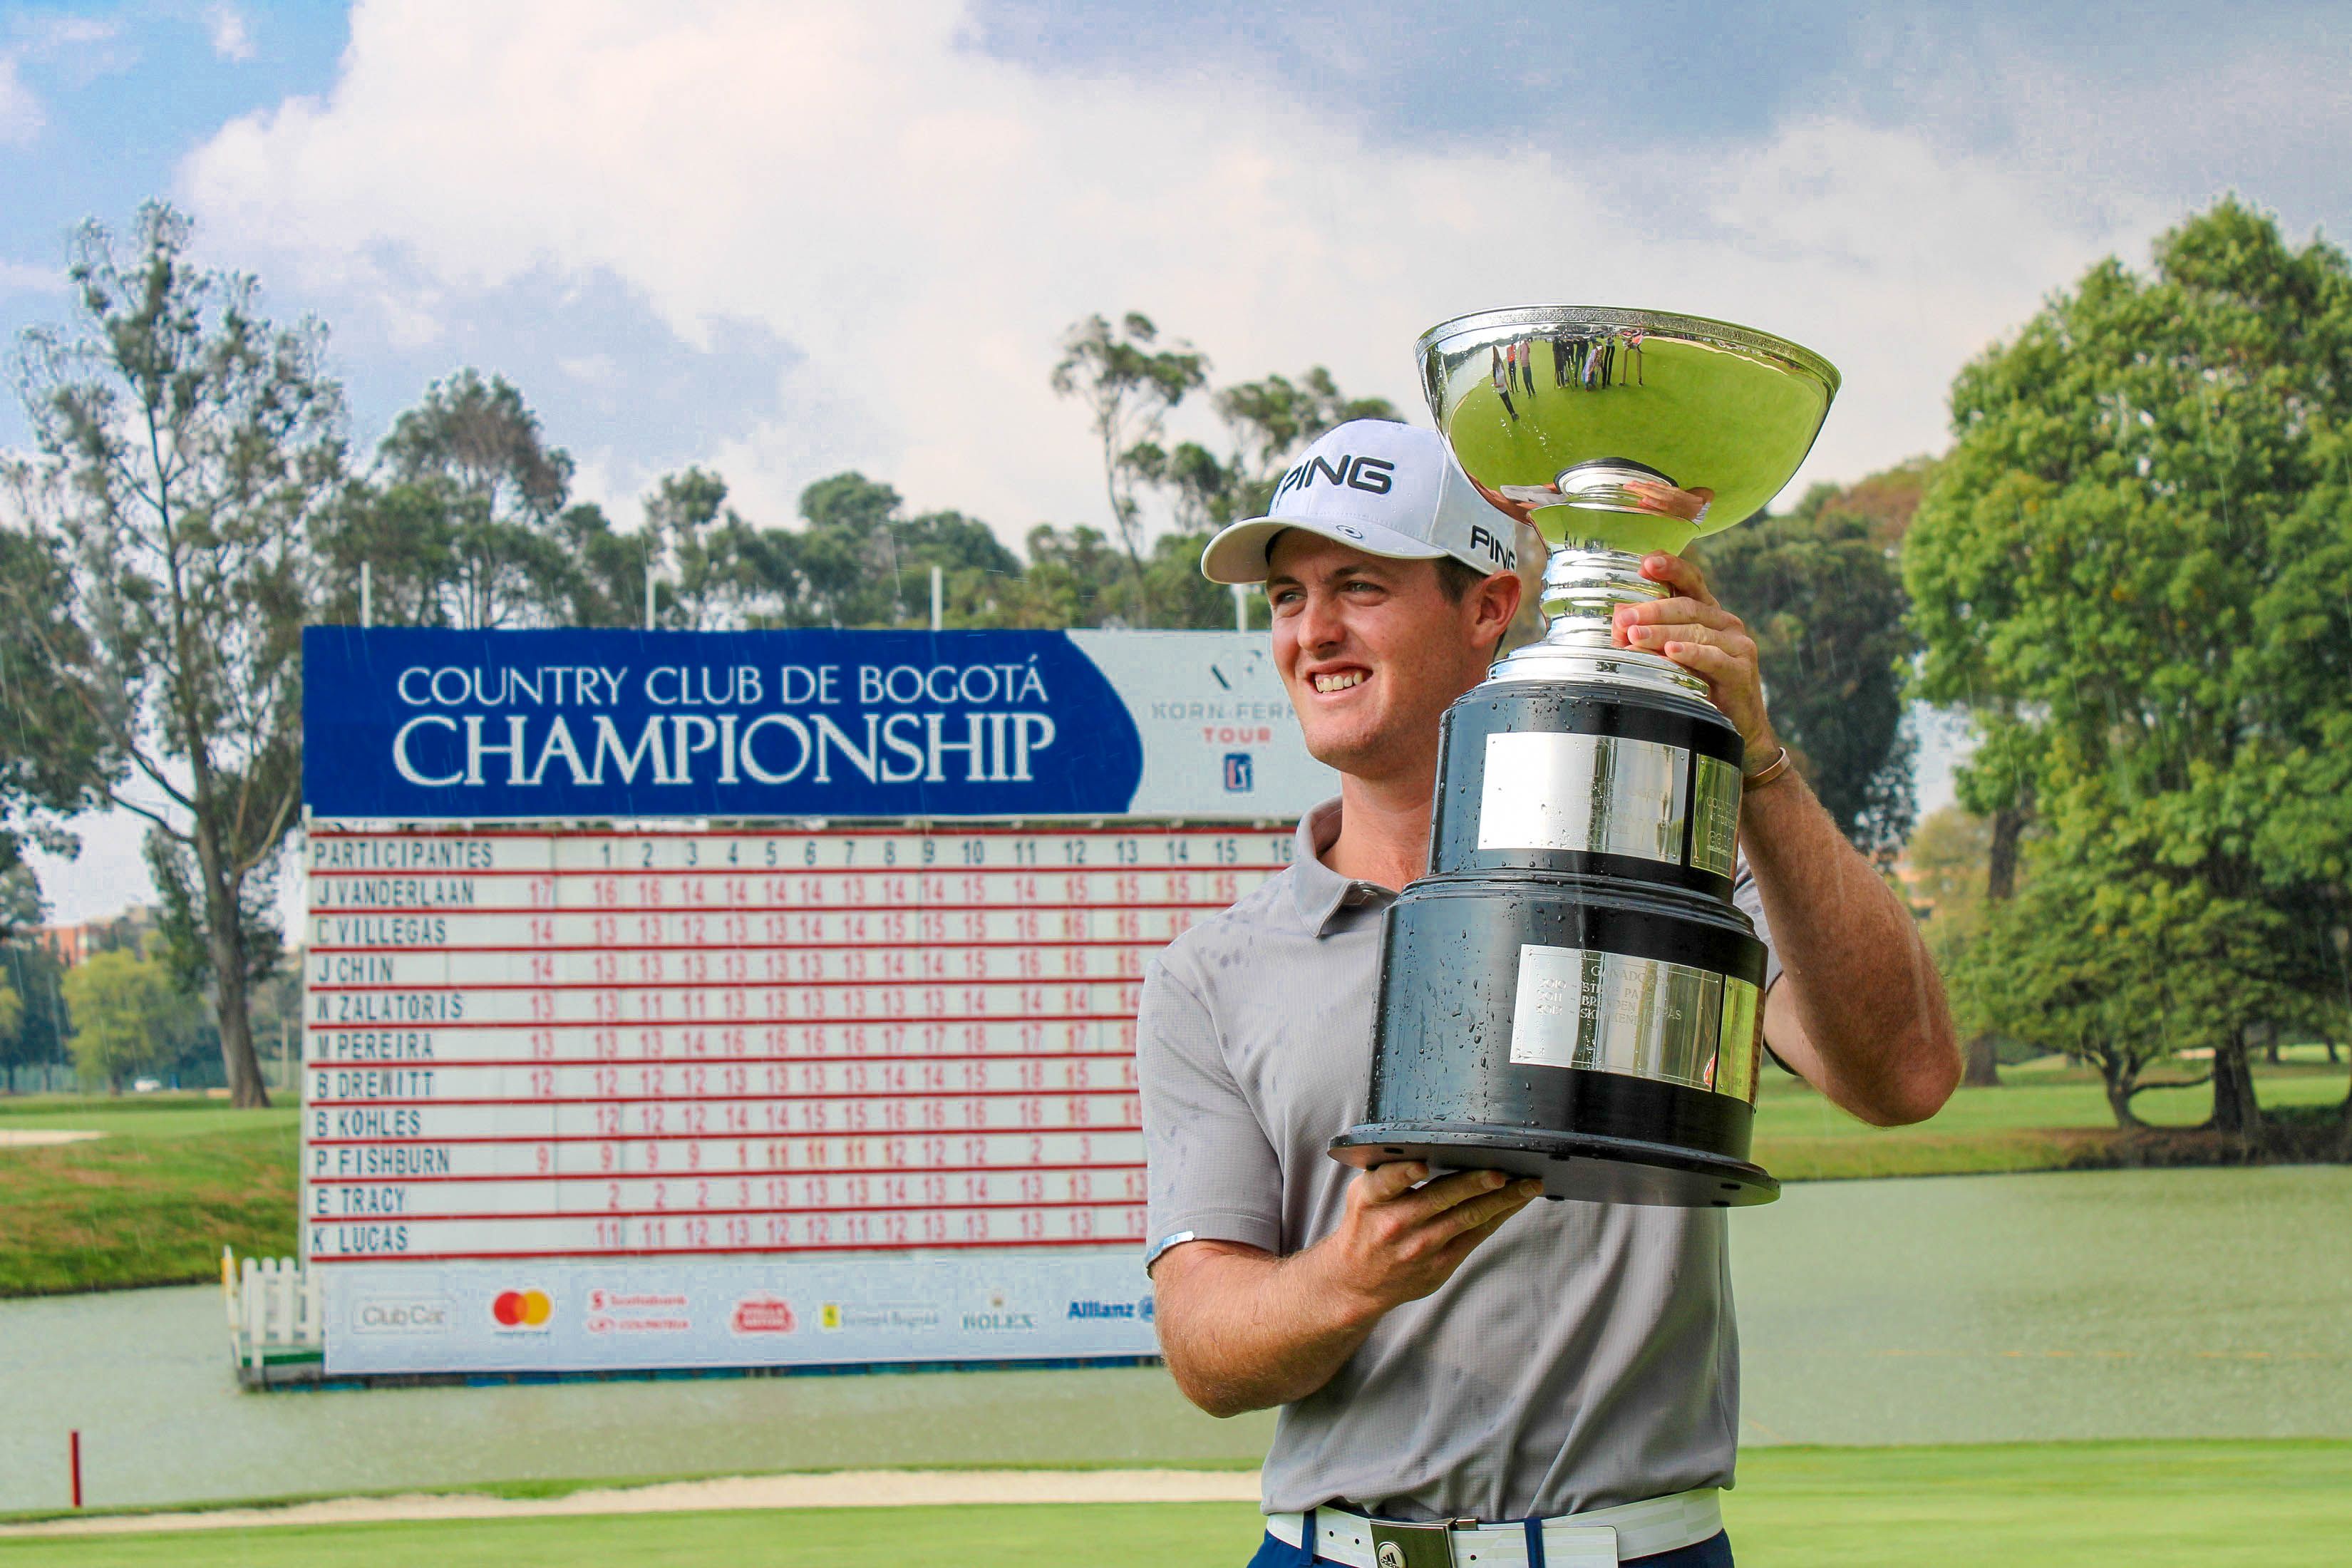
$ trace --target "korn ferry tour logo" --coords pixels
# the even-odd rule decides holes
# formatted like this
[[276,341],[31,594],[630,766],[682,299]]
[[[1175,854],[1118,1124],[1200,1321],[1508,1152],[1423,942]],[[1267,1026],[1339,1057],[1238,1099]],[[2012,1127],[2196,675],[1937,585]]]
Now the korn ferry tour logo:
[[1142,773],[1142,746],[1127,705],[1100,670],[1061,633],[463,631],[410,628],[310,627],[305,632],[305,803],[316,816],[405,819],[650,816],[984,816],[1113,814],[1128,808]]

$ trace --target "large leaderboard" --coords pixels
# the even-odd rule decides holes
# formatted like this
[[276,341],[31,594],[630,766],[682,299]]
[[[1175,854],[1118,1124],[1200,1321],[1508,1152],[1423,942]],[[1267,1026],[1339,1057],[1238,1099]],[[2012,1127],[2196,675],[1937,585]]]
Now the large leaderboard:
[[[1201,712],[1200,818],[1255,807],[1241,820],[1174,821],[1126,811],[1077,819],[702,816],[447,822],[317,815],[318,781],[306,848],[309,909],[301,1205],[304,1256],[328,1278],[330,1372],[500,1370],[1122,1356],[1151,1350],[1149,1290],[1139,1267],[1145,1194],[1133,1023],[1148,959],[1189,924],[1237,900],[1288,860],[1292,834],[1258,783],[1286,769],[1317,782],[1264,708],[1281,696],[1238,637],[1150,637],[1209,669],[1240,713]],[[805,733],[842,737],[833,772],[858,784],[865,714],[802,714]],[[417,703],[391,728],[442,713],[455,734],[508,739],[524,726]],[[1047,710],[1024,727],[1037,765],[1081,739]],[[1130,789],[1173,791],[1148,742]],[[410,757],[425,777],[467,773],[460,751],[432,759]],[[940,773],[984,775],[997,759],[962,753]],[[987,742],[990,721],[945,725],[945,733]],[[919,740],[943,728],[927,716],[901,729]],[[791,758],[751,753],[772,773]]]
[[1144,962],[1194,919],[1230,904],[1287,858],[1288,832],[1135,825],[1097,829],[372,832],[314,826],[309,846],[312,931],[303,1209],[310,1261],[725,1256],[1139,1243],[1143,1191],[1133,1026]]

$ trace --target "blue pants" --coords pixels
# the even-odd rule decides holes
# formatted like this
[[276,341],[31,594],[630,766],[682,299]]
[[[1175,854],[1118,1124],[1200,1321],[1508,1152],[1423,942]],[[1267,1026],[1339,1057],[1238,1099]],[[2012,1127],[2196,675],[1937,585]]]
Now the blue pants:
[[[1638,1564],[1642,1568],[1735,1568],[1727,1531],[1687,1547],[1632,1561],[1627,1567]],[[1269,1532],[1247,1568],[1315,1568],[1311,1547],[1287,1545]],[[1310,1543],[1314,1537],[1314,1516],[1309,1512],[1301,1540]],[[1543,1568],[1538,1548],[1530,1553],[1530,1568]]]

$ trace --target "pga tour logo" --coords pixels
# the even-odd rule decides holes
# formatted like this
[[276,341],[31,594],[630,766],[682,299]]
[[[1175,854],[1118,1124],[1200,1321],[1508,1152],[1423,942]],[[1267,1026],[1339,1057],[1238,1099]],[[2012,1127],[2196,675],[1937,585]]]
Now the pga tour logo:
[[1225,753],[1223,761],[1223,788],[1228,793],[1248,793],[1254,789],[1253,754],[1245,752]]

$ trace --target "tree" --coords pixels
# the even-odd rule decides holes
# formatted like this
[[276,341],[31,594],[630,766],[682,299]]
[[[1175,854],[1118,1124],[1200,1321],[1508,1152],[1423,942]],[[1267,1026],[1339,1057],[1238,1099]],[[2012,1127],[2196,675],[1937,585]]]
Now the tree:
[[1166,472],[1167,462],[1158,445],[1167,413],[1206,382],[1207,360],[1185,343],[1158,350],[1158,330],[1147,316],[1130,310],[1116,329],[1099,313],[1075,325],[1065,337],[1063,356],[1051,374],[1051,384],[1056,395],[1077,398],[1087,409],[1098,444],[1112,526],[1128,557],[1135,588],[1137,626],[1153,626],[1153,607],[1143,559],[1144,526],[1137,489],[1154,471]]
[[[2352,920],[2345,742],[2352,738],[2352,489],[2346,478],[2352,410],[2352,265],[2323,241],[2291,248],[2272,221],[2231,198],[2159,238],[2148,278],[2108,259],[1960,374],[1951,395],[1957,444],[1938,468],[1904,545],[1925,697],[1968,710],[1981,741],[1959,784],[1962,801],[1981,814],[2030,812],[2053,825],[2050,847],[2030,854],[2015,893],[2021,905],[2041,877],[2081,879],[2093,865],[2149,907],[2242,921],[2268,941],[2192,945],[2232,1023],[2197,1028],[2215,1044],[2213,1126],[2242,1136],[2260,1128],[2246,1037],[2286,1009],[2343,1008],[2342,938]],[[2159,934],[2152,919],[2113,925],[2143,966]],[[1991,877],[1998,893],[2004,851],[1997,816]]]
[[188,221],[168,207],[142,210],[126,258],[95,222],[79,232],[70,272],[78,314],[74,328],[26,333],[17,378],[40,458],[19,483],[71,566],[64,600],[89,646],[46,645],[50,677],[60,681],[128,764],[130,783],[108,785],[107,799],[149,821],[189,853],[211,961],[225,1071],[235,1104],[267,1103],[251,1046],[246,999],[247,882],[273,862],[295,817],[300,793],[299,631],[317,594],[310,533],[342,491],[345,449],[341,392],[322,370],[323,331],[311,321],[281,330],[257,315],[254,279],[190,265]]
[[1904,721],[1907,667],[1915,647],[1904,619],[1908,607],[1898,567],[1885,539],[1899,536],[1908,520],[1904,499],[1916,502],[1927,467],[1916,460],[1849,488],[1816,485],[1786,517],[1760,517],[1706,541],[1703,560],[1714,592],[1743,618],[1757,637],[1776,730],[1823,805],[1858,849],[1882,865],[1890,864],[1910,832],[1916,813],[1915,741]]
[[47,946],[37,941],[24,940],[0,945],[0,981],[19,999],[20,1012],[12,1037],[0,1041],[0,1065],[51,1064],[66,1060],[69,1026],[61,983],[66,971]]
[[23,999],[8,982],[4,973],[0,973],[0,1065],[11,1064],[16,1060],[22,1041],[25,1009]]
[[122,949],[96,953],[67,973],[62,985],[74,1025],[69,1045],[77,1066],[84,1079],[105,1082],[118,1093],[126,1076],[169,1062],[179,1051],[174,1029],[186,1016],[177,1003],[164,965]]
[[568,493],[573,465],[567,452],[546,445],[538,417],[507,380],[467,368],[429,386],[417,405],[399,416],[377,450],[377,466],[406,509],[438,508],[431,559],[441,563],[439,623],[467,627],[543,624],[559,617],[569,600],[572,565],[554,526]]
[[[153,953],[182,993],[217,998],[215,959],[201,891],[201,867],[187,846],[159,828],[150,827],[142,849],[159,897]],[[276,973],[284,956],[283,938],[275,919],[276,882],[274,863],[263,863],[238,889],[239,950],[244,963],[243,988],[247,994]]]
[[951,510],[904,517],[901,499],[894,489],[853,471],[816,481],[799,499],[804,529],[748,531],[740,545],[740,576],[753,587],[750,618],[756,624],[777,626],[890,626],[929,625],[929,569],[939,565],[948,584],[946,621],[960,626],[1003,624],[996,618],[1003,584],[1020,577],[1021,563],[984,523]]
[[[62,818],[101,805],[106,780],[121,772],[121,760],[102,726],[59,676],[89,661],[89,639],[69,615],[72,574],[63,539],[0,524],[0,878],[31,877],[20,857],[28,837],[54,852],[72,853],[76,842],[61,825]],[[20,524],[29,516],[34,472],[24,464],[10,464],[0,474],[16,502],[13,509]],[[15,899],[0,900],[0,942],[14,936]],[[38,924],[37,911],[26,923]]]
[[2215,1074],[2226,1069],[2226,1047],[2242,1039],[2246,1017],[2289,1018],[2311,1015],[2299,948],[2284,914],[2260,899],[2230,897],[2201,876],[2168,871],[2134,835],[2149,831],[2093,792],[2071,799],[2051,837],[2032,847],[2027,874],[2014,898],[1990,909],[1955,974],[1960,1011],[1975,1025],[2083,1061],[2099,1070],[2112,1113],[2121,1128],[2142,1125],[2131,1107],[2147,1068],[2183,1051],[2212,1052]]
[[1223,494],[1207,509],[1203,521],[1216,526],[1264,512],[1284,469],[1302,448],[1338,426],[1360,419],[1402,422],[1394,405],[1382,397],[1349,397],[1340,391],[1328,369],[1318,364],[1294,381],[1278,374],[1219,390],[1213,403],[1235,439],[1236,452],[1225,469],[1227,483]]

